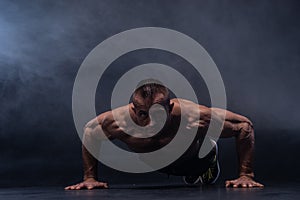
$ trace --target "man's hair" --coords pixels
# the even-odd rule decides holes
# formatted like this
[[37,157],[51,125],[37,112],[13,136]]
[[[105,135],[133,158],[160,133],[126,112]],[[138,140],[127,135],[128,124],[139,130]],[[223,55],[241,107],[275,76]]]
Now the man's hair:
[[168,88],[163,85],[160,81],[153,79],[147,79],[145,80],[141,80],[143,81],[139,82],[133,94],[132,99],[133,103],[135,102],[135,98],[137,95],[143,98],[144,99],[149,98],[153,100],[158,93],[160,93],[164,95],[165,97],[164,101],[168,101],[170,100]]

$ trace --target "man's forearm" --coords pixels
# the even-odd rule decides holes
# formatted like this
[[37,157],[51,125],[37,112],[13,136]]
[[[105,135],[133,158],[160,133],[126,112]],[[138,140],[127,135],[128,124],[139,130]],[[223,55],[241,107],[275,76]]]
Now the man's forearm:
[[96,181],[98,178],[98,162],[101,143],[103,140],[107,139],[107,137],[104,133],[102,129],[102,124],[99,123],[103,121],[102,119],[101,121],[101,117],[96,117],[96,118],[87,123],[87,124],[84,128],[82,151],[83,164],[84,174],[84,180],[88,179],[89,178],[94,178]]
[[82,153],[83,165],[84,175],[83,180],[87,180],[89,178],[94,178],[96,181],[98,178],[98,160],[91,155],[84,145],[82,145]]
[[[98,172],[97,174],[98,168],[97,170],[98,165],[98,161],[97,159],[99,155],[98,155],[100,150],[101,142],[99,135],[101,134],[100,131],[101,129],[99,128],[98,132],[96,128],[98,122],[95,120],[91,121],[94,122],[87,125],[84,130],[82,149],[82,157],[83,161],[84,179],[85,180],[89,178],[94,178],[96,181],[98,178]],[[93,154],[89,153],[92,152]]]
[[254,156],[254,141],[255,141],[253,128],[251,124],[245,123],[242,128],[240,133],[236,137],[236,144],[238,156],[239,164],[239,175],[242,176],[247,176],[253,178],[254,178],[253,166]]

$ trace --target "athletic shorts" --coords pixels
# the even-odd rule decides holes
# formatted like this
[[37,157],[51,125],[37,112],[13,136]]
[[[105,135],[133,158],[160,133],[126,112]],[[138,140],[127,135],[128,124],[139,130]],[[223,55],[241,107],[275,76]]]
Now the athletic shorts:
[[[179,158],[179,159],[167,166],[157,171],[171,175],[183,176],[196,175],[201,175],[206,172],[211,165],[216,155],[216,149],[214,148],[203,158],[199,158],[198,154],[200,149],[200,146],[197,151],[190,156],[183,156]],[[188,155],[190,154],[188,153],[184,153]]]

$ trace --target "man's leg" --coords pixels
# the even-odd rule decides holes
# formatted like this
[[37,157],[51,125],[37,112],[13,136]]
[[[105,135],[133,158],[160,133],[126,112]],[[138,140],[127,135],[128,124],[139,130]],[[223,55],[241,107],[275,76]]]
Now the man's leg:
[[[206,160],[205,158],[200,159],[199,157],[196,159],[203,161],[205,159],[205,163],[202,162],[202,165],[208,165],[205,172],[198,175],[189,175],[183,176],[183,179],[186,184],[191,185],[200,184],[198,183],[205,184],[214,184],[218,178],[220,173],[220,168],[218,160],[218,148],[217,144],[214,140],[210,139],[212,147],[213,147],[211,151],[206,157]],[[196,166],[199,168],[198,170],[203,167],[196,162],[195,165]]]

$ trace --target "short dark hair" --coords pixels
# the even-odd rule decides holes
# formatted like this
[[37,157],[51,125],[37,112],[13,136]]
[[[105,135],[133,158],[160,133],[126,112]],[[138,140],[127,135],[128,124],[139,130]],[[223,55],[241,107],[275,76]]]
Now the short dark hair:
[[160,93],[164,95],[165,96],[165,100],[168,101],[170,100],[168,88],[163,85],[160,81],[153,79],[148,79],[144,80],[141,80],[143,81],[139,82],[134,92],[132,97],[132,101],[134,102],[135,96],[138,95],[145,99],[148,98],[154,99],[152,98],[154,98],[156,94]]

